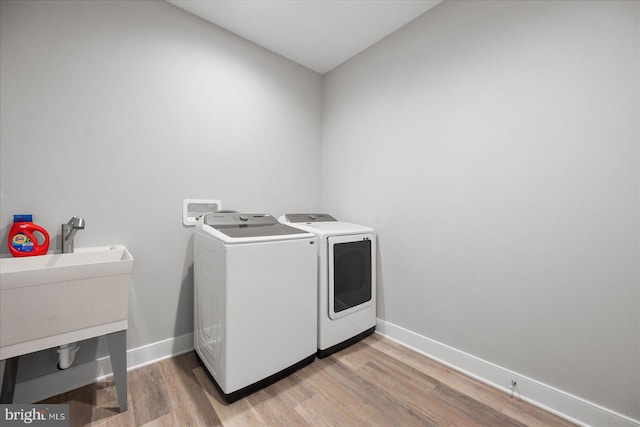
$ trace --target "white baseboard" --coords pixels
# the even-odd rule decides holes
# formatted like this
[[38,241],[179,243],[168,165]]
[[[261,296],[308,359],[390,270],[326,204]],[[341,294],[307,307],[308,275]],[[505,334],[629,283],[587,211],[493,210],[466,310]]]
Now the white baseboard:
[[494,364],[459,350],[380,319],[377,319],[376,332],[399,343],[465,374],[507,393],[511,394],[510,384],[512,379],[518,383],[518,395],[521,399],[570,421],[583,426],[634,427],[640,427],[640,421],[626,416],[609,409],[543,383]]
[[[14,403],[33,403],[58,394],[99,381],[112,374],[112,370],[109,357],[102,357],[92,362],[72,367],[64,371],[61,371],[16,384],[14,398]],[[127,365],[129,371],[193,350],[193,332],[177,337],[168,339],[133,349],[127,350]]]

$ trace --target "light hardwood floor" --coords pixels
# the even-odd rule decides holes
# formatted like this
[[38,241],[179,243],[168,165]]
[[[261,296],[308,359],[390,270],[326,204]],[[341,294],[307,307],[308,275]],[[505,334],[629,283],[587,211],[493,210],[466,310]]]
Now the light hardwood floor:
[[129,411],[117,413],[118,406],[113,383],[108,380],[87,386],[47,399],[41,403],[66,403],[70,405],[71,426],[95,425],[108,426],[260,426],[492,426],[569,426],[573,424],[470,378],[381,336],[373,335],[348,348],[324,359],[320,359],[282,380],[232,404],[225,404],[206,373],[192,352],[129,372]]

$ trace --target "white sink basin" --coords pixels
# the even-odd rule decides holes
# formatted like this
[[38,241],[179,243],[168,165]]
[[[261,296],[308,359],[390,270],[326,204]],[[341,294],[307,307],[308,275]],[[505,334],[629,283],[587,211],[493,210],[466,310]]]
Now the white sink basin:
[[0,360],[18,355],[62,344],[104,334],[127,328],[129,288],[134,259],[124,245],[77,249],[73,254],[57,254],[29,257],[0,259]]
[[125,246],[111,246],[109,247],[97,247],[77,249],[74,253],[66,254],[54,254],[39,256],[16,258],[0,258],[0,286],[2,290],[24,286],[32,286],[41,284],[131,273],[133,266],[133,258]]

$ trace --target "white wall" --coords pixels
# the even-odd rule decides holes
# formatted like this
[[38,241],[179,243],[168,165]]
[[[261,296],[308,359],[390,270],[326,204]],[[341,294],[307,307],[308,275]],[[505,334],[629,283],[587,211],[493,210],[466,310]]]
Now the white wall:
[[[638,419],[640,394],[639,161],[638,2],[477,2],[447,1],[326,76],[322,93],[320,76],[162,2],[0,1],[0,198],[1,252],[7,252],[6,237],[14,213],[33,213],[37,222],[59,236],[59,225],[73,215],[85,217],[88,227],[76,237],[78,247],[126,243],[136,259],[129,337],[130,349],[192,332],[191,230],[181,226],[181,200],[190,197],[221,198],[228,209],[280,212],[322,209],[340,218],[375,226],[380,244],[379,316],[383,319]],[[25,365],[32,377],[46,372],[34,359]],[[322,172],[317,162],[322,134]]]
[[446,1],[325,76],[322,163],[322,208],[340,218],[373,226],[378,230],[380,251],[379,315],[382,319],[636,419],[640,419],[639,136],[639,2]]
[[[0,161],[2,252],[8,252],[6,240],[13,213],[29,213],[54,236],[60,234],[59,226],[74,214],[86,219],[86,229],[77,234],[75,247],[126,244],[135,258],[134,283],[130,298],[129,349],[193,332],[193,317],[191,229],[182,226],[181,211],[183,198],[220,198],[224,208],[280,214],[291,210],[319,209],[319,157],[321,118],[321,76],[195,17],[163,1],[2,1],[0,16]],[[43,370],[27,364],[21,372]]]

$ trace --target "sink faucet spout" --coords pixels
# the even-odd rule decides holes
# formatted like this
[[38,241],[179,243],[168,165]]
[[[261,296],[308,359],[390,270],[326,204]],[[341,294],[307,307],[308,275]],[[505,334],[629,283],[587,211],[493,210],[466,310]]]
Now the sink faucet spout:
[[74,238],[77,231],[85,228],[85,219],[74,216],[65,224],[62,224],[61,243],[61,253],[74,253]]

